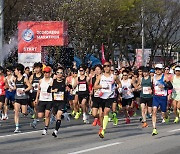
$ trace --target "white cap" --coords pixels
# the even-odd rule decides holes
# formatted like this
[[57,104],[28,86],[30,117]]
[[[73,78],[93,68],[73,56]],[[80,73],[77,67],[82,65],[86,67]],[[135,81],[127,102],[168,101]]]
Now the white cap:
[[180,67],[176,67],[175,70],[176,71],[180,71]]
[[163,69],[163,65],[161,64],[157,64],[156,63],[155,68],[158,68]]

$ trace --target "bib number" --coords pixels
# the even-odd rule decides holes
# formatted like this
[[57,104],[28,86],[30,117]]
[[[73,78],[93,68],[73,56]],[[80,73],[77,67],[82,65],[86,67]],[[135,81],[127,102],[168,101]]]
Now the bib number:
[[79,91],[86,91],[86,84],[79,84]]
[[64,99],[64,92],[56,92],[58,93],[54,93],[54,100],[61,101],[65,100]]
[[94,93],[94,97],[99,97],[100,95],[100,90],[95,90]]
[[43,98],[45,99],[49,99],[51,94],[46,92],[43,92],[41,93]]
[[25,95],[24,88],[17,88],[16,92],[17,94],[17,96],[24,96]]
[[151,87],[143,87],[143,94],[150,94],[150,91]]

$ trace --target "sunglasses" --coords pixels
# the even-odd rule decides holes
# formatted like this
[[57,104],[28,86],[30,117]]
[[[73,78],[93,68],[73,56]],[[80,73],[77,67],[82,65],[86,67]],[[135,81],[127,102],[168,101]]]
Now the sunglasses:
[[85,70],[80,70],[78,71],[83,72]]
[[168,70],[170,69],[166,69],[164,70]]
[[143,71],[139,71],[137,72],[141,72]]
[[110,65],[105,65],[102,67],[110,67]]
[[180,72],[180,70],[175,70],[175,72]]
[[125,76],[129,76],[126,74],[122,75]]
[[56,74],[63,74],[63,72],[56,72]]
[[155,70],[161,70],[161,68],[155,68]]

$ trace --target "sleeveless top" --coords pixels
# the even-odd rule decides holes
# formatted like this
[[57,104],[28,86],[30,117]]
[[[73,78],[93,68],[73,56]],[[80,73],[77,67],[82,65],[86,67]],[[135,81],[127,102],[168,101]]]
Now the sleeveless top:
[[163,88],[162,89],[158,87],[161,85],[163,85],[165,88],[164,75],[165,74],[163,74],[160,80],[156,80],[156,75],[154,75],[153,83],[154,91],[154,95],[159,96],[167,96],[167,89]]
[[[100,97],[100,89],[96,90],[93,89],[93,95],[91,96],[96,97]],[[94,86],[96,80],[96,76],[95,75],[92,79],[92,86]]]
[[5,94],[5,78],[6,77],[2,76],[0,78],[0,96],[6,95]]
[[172,86],[173,84],[172,98],[177,101],[180,101],[180,78],[178,78],[177,79],[176,74],[173,79]]
[[142,89],[140,95],[140,97],[145,98],[151,98],[152,96],[153,95],[149,92],[152,90],[152,85],[151,78],[149,75],[148,79],[145,79],[143,76],[141,84]]
[[40,93],[39,100],[42,101],[47,101],[51,102],[52,100],[52,93],[48,93],[47,91],[49,86],[50,86],[50,83],[54,80],[51,78],[50,77],[49,81],[45,81],[45,78],[43,78],[40,85]]
[[53,82],[52,89],[55,90],[53,89],[58,89],[58,91],[54,93],[53,94],[53,100],[55,101],[59,101],[57,102],[61,101],[64,101],[65,99],[65,91],[66,89],[65,80],[59,81],[56,80],[58,79],[54,79]]
[[34,91],[36,93],[38,89],[39,82],[40,78],[41,80],[44,76],[42,73],[40,77],[37,77],[35,73],[33,76],[32,85],[33,89],[33,93]]
[[13,76],[12,75],[10,79],[8,79],[8,75],[6,78],[9,88],[13,89],[15,87],[15,83],[13,79],[15,77]]
[[133,98],[134,96],[133,91],[132,93],[132,88],[131,79],[129,79],[125,81],[123,80],[121,80],[122,88],[122,98],[127,99]]
[[22,79],[18,81],[17,77],[15,82],[16,88],[15,99],[28,99],[28,97],[27,93],[24,92],[24,90],[28,87],[26,86],[24,81],[25,77],[24,76],[21,78]]
[[78,95],[89,95],[89,91],[87,82],[86,77],[82,80],[81,81],[80,77],[78,77]]
[[101,89],[101,93],[100,96],[103,100],[104,99],[114,98],[115,93],[115,89],[113,88],[115,83],[114,80],[114,75],[112,74],[108,77],[107,77],[103,75],[101,76],[100,83],[101,86],[106,86],[109,88],[105,89]]

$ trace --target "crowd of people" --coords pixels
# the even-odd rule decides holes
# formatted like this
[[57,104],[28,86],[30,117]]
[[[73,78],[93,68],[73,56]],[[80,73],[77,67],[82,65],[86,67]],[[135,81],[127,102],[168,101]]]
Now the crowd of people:
[[168,123],[170,118],[169,109],[173,109],[174,117],[174,123],[178,123],[180,116],[180,66],[177,65],[171,73],[170,71],[170,67],[165,67],[161,64],[156,64],[154,68],[141,67],[136,70],[133,70],[129,67],[123,67],[119,70],[113,67],[110,62],[106,62],[102,65],[97,65],[92,68],[86,68],[83,64],[78,69],[74,68],[66,70],[61,66],[57,66],[56,68],[52,68],[49,66],[44,66],[39,62],[34,64],[31,73],[29,67],[25,68],[22,64],[18,64],[14,67],[0,68],[0,108],[1,120],[8,120],[8,108],[10,104],[14,110],[15,133],[21,132],[19,128],[21,112],[25,117],[30,112],[32,112],[33,121],[29,124],[35,129],[40,118],[44,119],[44,128],[42,134],[46,136],[50,122],[54,118],[56,122],[52,136],[57,137],[61,123],[62,115],[67,112],[67,106],[70,106],[71,114],[74,119],[80,119],[82,114],[82,119],[85,124],[89,124],[89,116],[93,116],[94,120],[92,124],[94,126],[99,125],[99,130],[98,134],[100,138],[104,138],[108,122],[112,120],[114,125],[118,125],[118,119],[117,117],[120,112],[124,114],[126,124],[131,123],[131,117],[136,115],[137,109],[141,109],[141,116],[142,128],[148,127],[147,118],[152,118],[152,135],[157,135],[158,133],[156,125],[157,119],[157,113],[159,110],[162,114],[162,123]]

